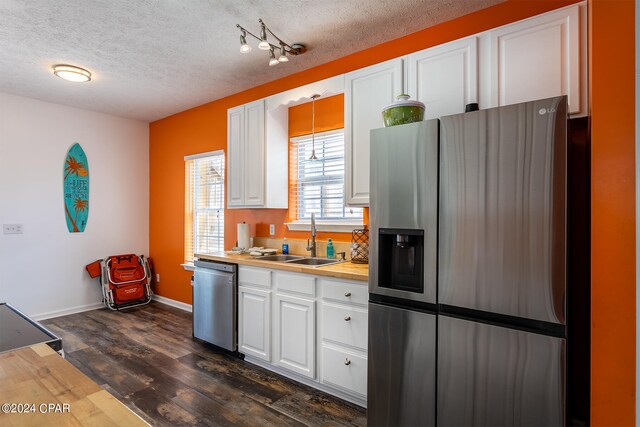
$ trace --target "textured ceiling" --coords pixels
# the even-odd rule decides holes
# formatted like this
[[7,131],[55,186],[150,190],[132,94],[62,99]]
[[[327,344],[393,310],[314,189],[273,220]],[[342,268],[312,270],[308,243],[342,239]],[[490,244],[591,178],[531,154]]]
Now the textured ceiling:
[[[0,0],[0,91],[144,121],[152,121],[300,71],[498,3],[504,0],[237,0]],[[274,33],[290,44],[301,43],[308,46],[308,52],[276,67],[268,67],[268,54],[257,49],[254,39],[248,42],[255,48],[248,54],[239,54],[239,24],[255,34],[259,32],[258,18],[262,18]],[[69,83],[52,75],[51,66],[62,63],[74,64],[93,72],[93,82],[80,84]]]

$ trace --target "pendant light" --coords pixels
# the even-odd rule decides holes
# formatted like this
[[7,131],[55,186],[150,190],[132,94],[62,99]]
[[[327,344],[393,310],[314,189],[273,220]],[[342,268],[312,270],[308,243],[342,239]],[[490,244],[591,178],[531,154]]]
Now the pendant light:
[[317,160],[317,157],[315,151],[315,100],[321,96],[319,94],[315,94],[311,96],[312,100],[312,153],[309,159],[310,160]]

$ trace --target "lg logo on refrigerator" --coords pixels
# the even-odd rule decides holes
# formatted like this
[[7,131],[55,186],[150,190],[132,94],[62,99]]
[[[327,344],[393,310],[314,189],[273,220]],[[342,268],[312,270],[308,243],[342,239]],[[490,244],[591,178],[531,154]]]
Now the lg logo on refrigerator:
[[556,111],[556,109],[554,108],[541,108],[538,113],[540,114],[538,115],[544,115],[548,113],[555,113]]

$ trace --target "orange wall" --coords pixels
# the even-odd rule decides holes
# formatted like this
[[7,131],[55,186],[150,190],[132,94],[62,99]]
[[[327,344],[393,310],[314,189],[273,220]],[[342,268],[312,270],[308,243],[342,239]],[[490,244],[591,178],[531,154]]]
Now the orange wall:
[[592,163],[591,193],[592,203],[592,271],[592,378],[592,425],[609,426],[635,425],[635,183],[634,143],[635,129],[634,104],[635,88],[634,4],[632,0],[617,1],[589,0],[590,43],[589,47]]
[[[634,424],[635,320],[634,220],[633,75],[633,1],[590,0],[590,90],[592,117],[592,249],[592,412],[594,425],[630,425]],[[574,0],[510,0],[503,3],[336,60],[166,118],[150,124],[150,254],[163,280],[155,286],[158,295],[191,303],[190,275],[180,267],[183,257],[183,206],[184,200],[183,155],[226,148],[226,110],[231,107],[320,80],[483,31],[578,2]],[[251,234],[265,235],[269,223],[281,224],[284,211],[264,210],[226,210],[225,223],[230,231],[240,221],[256,224]],[[285,229],[278,229],[278,235],[282,235]]]
[[[344,128],[344,94],[337,95],[324,98],[318,98],[315,103],[315,133],[336,129]],[[289,124],[288,133],[290,138],[303,135],[307,135],[312,133],[312,105],[310,102],[289,108]]]

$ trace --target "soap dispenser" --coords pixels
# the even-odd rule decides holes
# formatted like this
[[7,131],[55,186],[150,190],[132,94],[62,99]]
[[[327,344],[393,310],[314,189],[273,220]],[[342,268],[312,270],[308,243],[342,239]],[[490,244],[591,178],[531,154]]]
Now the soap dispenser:
[[333,259],[334,257],[335,259],[335,253],[333,243],[331,238],[328,239],[326,254],[327,258]]
[[282,249],[282,254],[286,254],[285,255],[289,253],[289,247],[288,242],[286,237],[283,238]]

